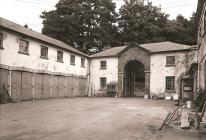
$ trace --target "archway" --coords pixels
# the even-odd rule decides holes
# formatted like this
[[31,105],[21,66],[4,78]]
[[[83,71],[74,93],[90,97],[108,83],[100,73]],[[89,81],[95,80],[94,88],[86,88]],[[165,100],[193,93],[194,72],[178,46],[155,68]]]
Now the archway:
[[128,97],[132,97],[136,96],[139,97],[143,97],[145,93],[145,70],[144,66],[140,61],[136,60],[131,60],[125,65],[124,70],[124,87],[123,96]]

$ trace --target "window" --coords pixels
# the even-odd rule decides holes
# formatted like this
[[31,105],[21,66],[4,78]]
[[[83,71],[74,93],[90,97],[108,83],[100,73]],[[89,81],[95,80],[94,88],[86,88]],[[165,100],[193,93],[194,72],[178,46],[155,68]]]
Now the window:
[[167,56],[166,59],[166,66],[174,66],[175,64],[175,56]]
[[0,33],[0,48],[3,48],[3,35],[4,34]]
[[71,55],[70,62],[71,65],[75,65],[75,56],[73,55]]
[[100,90],[106,90],[106,77],[100,77]]
[[57,51],[57,61],[59,62],[63,62],[63,52],[61,51]]
[[81,67],[85,67],[85,59],[83,58],[81,58]]
[[106,69],[107,68],[106,63],[106,61],[100,61],[100,69]]
[[169,91],[174,91],[175,89],[175,77],[173,76],[167,76],[166,79],[166,90]]
[[19,42],[19,53],[26,54],[30,54],[28,53],[29,49],[29,42],[25,40],[20,39]]
[[41,56],[40,57],[44,59],[48,59],[48,47],[42,46],[41,47]]

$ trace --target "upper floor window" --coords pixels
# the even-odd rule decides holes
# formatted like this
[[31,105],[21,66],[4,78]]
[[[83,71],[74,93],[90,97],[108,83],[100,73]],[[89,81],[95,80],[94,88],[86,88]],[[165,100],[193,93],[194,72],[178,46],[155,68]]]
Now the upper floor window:
[[71,55],[70,62],[71,65],[75,65],[75,56],[73,55]]
[[0,33],[0,48],[3,48],[3,33]]
[[100,90],[106,90],[106,77],[100,77]]
[[57,51],[57,61],[59,62],[63,62],[63,52],[61,51]]
[[48,47],[42,46],[41,47],[41,56],[40,57],[44,59],[48,59]]
[[85,59],[83,58],[81,58],[81,67],[85,67]]
[[169,91],[174,91],[175,89],[175,76],[167,76],[166,79],[166,90]]
[[19,53],[26,54],[28,55],[29,53],[29,42],[25,40],[21,39],[19,41]]
[[166,59],[166,66],[174,66],[175,64],[175,56],[167,56]]
[[107,69],[107,65],[106,61],[100,61],[100,69]]

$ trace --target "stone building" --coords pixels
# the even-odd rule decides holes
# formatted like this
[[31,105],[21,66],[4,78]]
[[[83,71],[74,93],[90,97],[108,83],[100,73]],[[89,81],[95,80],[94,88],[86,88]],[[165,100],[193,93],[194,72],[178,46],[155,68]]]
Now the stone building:
[[182,79],[189,73],[190,66],[196,57],[196,50],[194,47],[170,42],[163,42],[137,45],[139,44],[131,43],[129,45],[111,48],[105,50],[99,53],[89,56],[73,48],[62,42],[39,33],[31,30],[0,17],[0,92],[3,93],[5,88],[7,89],[13,101],[18,101],[40,99],[85,96],[100,96],[109,95],[114,92],[118,93],[118,97],[131,97],[135,96],[142,97],[146,95],[151,96],[165,94],[170,96],[178,94],[181,94]]
[[197,76],[198,86],[199,90],[201,88],[206,88],[206,1],[204,0],[200,0],[198,1],[197,12],[197,17],[198,35],[198,67],[198,72]]
[[146,94],[151,96],[164,94],[173,95],[181,93],[181,81],[183,77],[187,75],[190,63],[195,61],[196,55],[196,48],[190,46],[169,42],[159,42],[161,43],[140,44],[142,45],[132,44],[126,46],[111,48],[101,52],[93,55],[90,57],[91,87],[92,94],[101,95],[105,94],[106,89],[106,85],[110,83],[116,83],[116,90],[120,97],[125,96],[138,96],[142,97]]
[[31,30],[7,20],[0,17],[0,85],[1,92],[3,92],[3,85],[7,88],[13,101],[17,101],[37,99],[41,99],[56,98],[65,97],[86,96],[87,79],[89,70],[89,57],[85,54],[69,46],[62,42],[39,33]]

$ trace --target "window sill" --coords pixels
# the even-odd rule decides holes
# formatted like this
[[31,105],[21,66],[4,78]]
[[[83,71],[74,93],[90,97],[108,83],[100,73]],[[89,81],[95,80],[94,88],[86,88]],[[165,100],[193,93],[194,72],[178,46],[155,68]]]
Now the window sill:
[[29,55],[29,53],[28,52],[24,52],[18,51],[19,54]]
[[164,67],[176,67],[176,65],[174,64],[172,65],[167,65]]
[[48,60],[48,57],[40,56],[40,58]]
[[63,63],[63,60],[57,60],[57,62],[62,63]]
[[176,93],[176,90],[165,90],[165,93]]
[[107,68],[100,68],[100,70],[107,70]]

